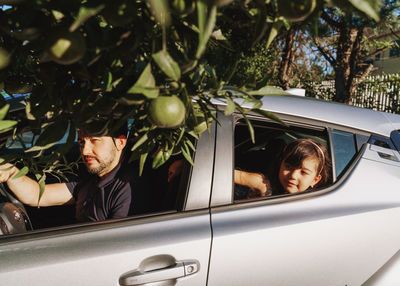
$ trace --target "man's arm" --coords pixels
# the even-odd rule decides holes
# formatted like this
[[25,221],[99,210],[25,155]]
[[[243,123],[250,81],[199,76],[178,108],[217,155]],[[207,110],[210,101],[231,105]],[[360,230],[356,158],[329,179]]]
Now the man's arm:
[[45,186],[45,190],[42,196],[38,205],[38,201],[40,188],[38,183],[27,176],[23,176],[15,179],[12,178],[20,171],[16,167],[10,164],[4,164],[0,166],[0,183],[6,182],[9,188],[17,197],[22,203],[32,206],[47,206],[61,205],[74,202],[73,196],[68,189],[65,183],[49,184]]
[[265,178],[263,174],[259,173],[253,173],[235,169],[234,172],[234,183],[237,184],[245,186],[259,191],[261,196],[263,196],[267,193],[268,189],[268,185]]

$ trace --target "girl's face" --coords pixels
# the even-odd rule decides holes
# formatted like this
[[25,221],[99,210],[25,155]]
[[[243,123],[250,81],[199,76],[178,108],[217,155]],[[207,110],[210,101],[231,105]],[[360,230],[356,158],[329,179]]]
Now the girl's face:
[[303,160],[301,166],[294,167],[284,161],[281,163],[279,173],[279,181],[284,189],[286,191],[292,194],[305,191],[311,186],[312,187],[320,181],[321,175],[317,173],[319,160],[315,157],[310,157]]

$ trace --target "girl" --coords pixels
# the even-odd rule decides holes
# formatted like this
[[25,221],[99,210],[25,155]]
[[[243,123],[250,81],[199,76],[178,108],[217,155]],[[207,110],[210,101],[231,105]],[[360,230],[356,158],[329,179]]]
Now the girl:
[[327,183],[330,176],[330,159],[327,150],[325,146],[312,139],[297,139],[288,144],[282,152],[279,167],[277,174],[273,174],[270,179],[266,179],[264,175],[260,173],[252,173],[239,170],[234,170],[235,196],[235,200],[262,196],[266,196],[286,194],[293,194],[306,191],[316,187]]

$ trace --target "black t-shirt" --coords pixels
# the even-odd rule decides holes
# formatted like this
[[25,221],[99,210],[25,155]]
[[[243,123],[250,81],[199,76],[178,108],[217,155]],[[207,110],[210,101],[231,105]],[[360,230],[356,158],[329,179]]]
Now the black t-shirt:
[[65,183],[76,201],[76,219],[81,222],[86,221],[99,221],[116,218],[123,218],[133,213],[133,197],[134,171],[129,169],[126,165],[120,165],[102,179],[97,176],[88,174],[81,176],[79,181]]

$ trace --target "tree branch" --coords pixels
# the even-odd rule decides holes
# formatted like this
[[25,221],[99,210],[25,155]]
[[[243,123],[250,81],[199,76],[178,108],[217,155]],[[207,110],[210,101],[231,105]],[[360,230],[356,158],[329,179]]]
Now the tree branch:
[[324,47],[322,46],[317,38],[314,38],[314,42],[317,48],[326,60],[334,67],[336,63],[336,61],[332,54],[332,52],[326,47]]
[[321,15],[321,18],[327,22],[330,26],[338,30],[342,29],[341,28],[341,25],[339,21],[335,21],[326,11],[323,11]]

